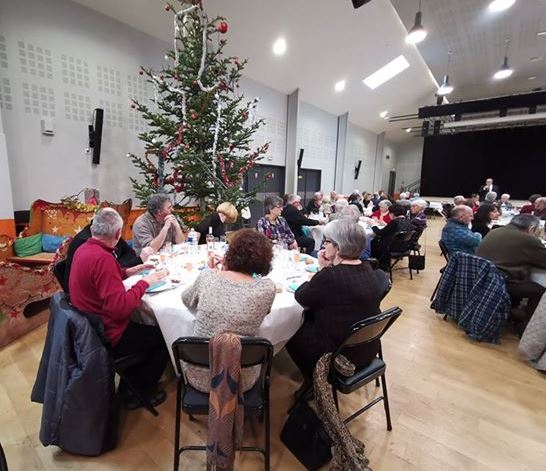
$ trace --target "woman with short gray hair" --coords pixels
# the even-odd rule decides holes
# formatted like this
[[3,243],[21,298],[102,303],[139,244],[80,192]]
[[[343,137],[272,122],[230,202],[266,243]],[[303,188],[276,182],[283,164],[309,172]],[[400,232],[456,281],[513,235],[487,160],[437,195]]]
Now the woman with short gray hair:
[[392,219],[391,214],[389,209],[392,205],[391,201],[384,199],[386,200],[381,200],[378,204],[378,209],[372,213],[372,218],[384,223],[384,224],[388,224]]
[[281,216],[283,209],[283,199],[277,196],[270,196],[265,198],[264,203],[264,211],[265,215],[257,221],[256,227],[257,231],[261,233],[275,243],[278,243],[292,249],[297,249],[298,247],[294,234],[290,228],[285,218]]
[[[356,322],[368,317],[376,315],[380,312],[380,302],[389,285],[388,277],[382,270],[372,270],[370,264],[360,261],[359,257],[365,247],[366,235],[361,226],[347,219],[338,219],[327,224],[324,229],[324,249],[319,252],[319,263],[321,270],[308,282],[303,283],[295,292],[295,300],[305,307],[303,325],[287,344],[288,352],[304,376],[304,381],[301,390],[306,390],[312,382],[313,370],[319,358],[325,353],[334,351],[348,334],[352,325]],[[364,346],[356,347],[345,355],[359,368],[368,364],[378,354],[379,342],[373,342]]]

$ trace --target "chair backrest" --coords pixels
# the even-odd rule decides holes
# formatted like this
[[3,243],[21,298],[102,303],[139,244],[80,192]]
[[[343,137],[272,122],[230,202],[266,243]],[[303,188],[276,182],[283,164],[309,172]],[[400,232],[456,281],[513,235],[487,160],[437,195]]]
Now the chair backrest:
[[449,262],[450,256],[448,249],[445,243],[441,240],[440,239],[438,243],[441,250],[442,256],[445,258],[446,262]]
[[384,334],[396,320],[403,311],[398,307],[393,307],[375,316],[359,321],[352,326],[349,334],[342,343],[335,353],[334,356],[338,354],[344,349],[372,342],[381,338]]
[[65,284],[66,264],[66,260],[61,260],[54,264],[52,270],[54,275],[62,288],[64,292],[68,292],[67,287]]
[[410,250],[413,237],[414,237],[415,231],[411,230],[406,231],[401,231],[396,234],[393,238],[389,247],[389,250],[396,252],[405,252]]
[[8,467],[6,458],[2,447],[0,442],[0,471],[8,471]]
[[[209,339],[201,337],[181,337],[173,342],[172,349],[178,375],[183,376],[181,361],[193,365],[206,368],[210,368],[209,348]],[[263,365],[262,372],[266,377],[269,377],[272,362],[273,352],[273,346],[267,339],[255,337],[240,337],[242,348],[240,364],[242,369],[258,365]]]

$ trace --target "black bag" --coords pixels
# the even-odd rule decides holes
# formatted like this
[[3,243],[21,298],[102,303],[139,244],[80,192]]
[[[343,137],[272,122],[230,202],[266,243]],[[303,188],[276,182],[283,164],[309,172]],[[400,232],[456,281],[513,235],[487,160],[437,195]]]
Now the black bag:
[[281,440],[284,444],[301,463],[309,470],[317,470],[332,459],[331,448],[332,443],[315,411],[305,402],[302,402],[293,408],[281,432]]
[[410,269],[419,271],[425,269],[425,255],[418,255],[410,254],[408,264]]

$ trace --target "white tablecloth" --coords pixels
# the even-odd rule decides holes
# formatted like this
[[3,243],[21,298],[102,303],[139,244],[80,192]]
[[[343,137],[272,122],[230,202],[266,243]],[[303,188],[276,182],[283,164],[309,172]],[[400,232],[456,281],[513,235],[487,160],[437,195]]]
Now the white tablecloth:
[[[144,294],[143,301],[153,310],[174,364],[171,347],[173,342],[180,337],[193,335],[195,320],[193,313],[182,303],[181,295],[185,288],[191,285],[200,272],[197,267],[202,266],[205,256],[202,248],[201,256],[193,257],[192,270],[176,268],[185,266],[190,256],[180,256],[170,263],[170,269],[179,270],[175,277],[184,281],[180,286],[154,294]],[[295,300],[293,294],[285,290],[276,294],[271,311],[264,319],[259,329],[258,336],[266,338],[274,344],[276,354],[296,332],[303,323],[302,308]],[[268,277],[274,280],[278,285],[287,286],[290,281],[304,281],[310,278],[310,273],[305,270],[305,262],[296,263],[288,260],[293,256],[289,251],[284,251],[274,263],[274,268]],[[132,277],[124,282],[127,288],[131,286],[141,277]],[[287,277],[297,277],[288,281]]]
[[435,211],[439,214],[443,216],[442,210],[443,212],[443,206],[441,202],[435,201],[430,201],[428,207]]

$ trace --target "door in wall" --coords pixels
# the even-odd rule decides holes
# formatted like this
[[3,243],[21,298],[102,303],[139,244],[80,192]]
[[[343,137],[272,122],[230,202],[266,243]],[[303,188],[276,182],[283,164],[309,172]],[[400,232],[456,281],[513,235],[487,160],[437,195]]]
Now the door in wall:
[[300,169],[298,176],[298,194],[302,199],[302,203],[305,208],[308,201],[313,198],[314,193],[321,190],[321,170],[307,169]]
[[275,195],[282,197],[284,195],[285,175],[285,168],[281,166],[263,165],[256,165],[245,177],[243,189],[246,191],[253,191],[265,178],[265,185],[256,196],[256,200],[250,204],[251,219],[250,223],[251,227],[255,227],[256,223],[260,217],[264,215],[263,203],[266,197]]
[[396,171],[394,170],[390,170],[389,176],[388,191],[388,195],[391,196],[393,195],[395,191]]

